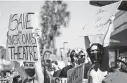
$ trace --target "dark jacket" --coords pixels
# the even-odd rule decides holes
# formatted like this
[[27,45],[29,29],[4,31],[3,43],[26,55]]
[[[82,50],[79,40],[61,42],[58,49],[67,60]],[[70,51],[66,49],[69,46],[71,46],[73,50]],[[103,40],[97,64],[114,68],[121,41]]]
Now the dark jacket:
[[[74,67],[71,65],[65,67],[61,70],[60,77],[64,77],[67,78],[67,71],[72,68]],[[85,63],[84,70],[84,78],[87,79],[87,74],[92,65],[93,64],[88,63],[86,65]]]
[[54,72],[53,77],[60,77],[61,70],[58,70]]
[[69,65],[65,67],[61,70],[60,77],[67,78],[67,71],[72,68],[74,67],[71,65]]

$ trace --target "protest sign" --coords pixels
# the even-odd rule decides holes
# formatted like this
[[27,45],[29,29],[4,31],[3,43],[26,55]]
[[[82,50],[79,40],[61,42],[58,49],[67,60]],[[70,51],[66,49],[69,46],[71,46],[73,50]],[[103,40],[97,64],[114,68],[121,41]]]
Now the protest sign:
[[50,59],[50,58],[53,53],[51,49],[44,49],[43,54],[43,59],[45,60]]
[[[51,77],[50,82],[51,83],[67,83],[67,78],[63,78],[55,77]],[[87,79],[83,79],[83,82],[81,83],[87,83],[89,81]]]
[[63,78],[55,77],[51,77],[50,83],[67,83],[67,78]]
[[[56,77],[52,77],[50,81],[50,83],[67,83],[67,78],[62,78]],[[89,81],[87,79],[83,79],[83,82],[81,83],[87,83]]]
[[8,29],[7,38],[7,53],[9,57],[10,60],[13,61],[24,61],[33,62],[38,60],[38,52],[37,43],[38,43],[34,35],[33,30],[33,29],[37,27],[35,27],[36,23],[35,25],[36,21],[35,23],[36,19],[36,13],[33,13],[29,12],[30,13],[13,14],[10,15],[9,25]]
[[[109,29],[108,30],[110,23],[109,25],[110,21],[110,19],[114,14],[115,16],[116,11],[119,6],[121,2],[121,1],[118,2],[108,5],[100,7],[95,7],[95,8],[96,11],[91,13],[94,13],[94,15],[90,17],[92,18],[89,24],[86,24],[87,27],[84,29],[85,33],[84,35],[87,36],[89,36],[90,42],[93,43],[98,43],[103,44],[104,41],[103,41],[106,34]],[[111,28],[110,30],[112,30]]]
[[43,60],[47,60],[47,59],[52,61],[56,60],[55,61],[59,60],[59,57],[57,55],[53,54],[53,49],[44,49],[43,52]]
[[68,70],[67,73],[67,83],[83,83],[84,73],[84,64],[82,64],[78,66]]

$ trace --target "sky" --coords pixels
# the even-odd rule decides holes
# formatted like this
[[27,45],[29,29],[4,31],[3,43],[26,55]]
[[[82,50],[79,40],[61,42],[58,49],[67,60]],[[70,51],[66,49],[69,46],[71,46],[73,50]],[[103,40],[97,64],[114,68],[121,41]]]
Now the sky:
[[[68,42],[68,44],[66,44],[66,47],[74,48],[81,47],[79,48],[83,48],[85,47],[84,44],[84,39],[81,34],[83,33],[83,28],[85,28],[86,24],[90,22],[91,14],[92,16],[94,9],[93,11],[89,8],[96,8],[92,6],[89,3],[89,1],[65,1],[68,5],[68,11],[70,11],[70,19],[71,17],[69,24],[66,28],[64,27],[61,28],[61,32],[62,34],[58,37],[56,39],[56,47],[59,48],[63,47],[63,42]],[[0,30],[0,45],[6,47],[6,38],[7,40],[6,34],[8,30],[8,28],[9,18],[10,14],[18,13],[31,12],[40,12],[41,10],[42,5],[43,7],[43,2],[45,1],[0,1],[0,27],[1,25]]]
[[[97,12],[96,12],[98,8],[95,6],[90,5],[88,0],[86,1],[66,1],[68,0],[64,1],[68,4],[68,9],[66,10],[70,11],[70,19],[69,24],[66,28],[62,26],[60,30],[62,34],[58,37],[56,39],[56,48],[62,48],[64,42],[68,42],[65,46],[65,47],[74,48],[81,48],[85,49],[84,38],[85,29],[87,28],[88,30],[88,32],[93,31],[95,30],[93,29],[89,29],[87,25],[91,25],[91,24],[93,20],[96,16],[95,16]],[[43,7],[44,0],[34,1],[30,1],[30,0],[28,1],[0,1],[0,39],[0,46],[2,46],[6,47],[6,41],[7,37],[6,34],[8,30],[9,20],[9,16],[12,14],[21,13],[32,12],[36,12],[40,13],[41,9],[42,5]],[[39,19],[41,18],[36,18]],[[111,8],[110,6],[109,8]]]
[[6,38],[7,40],[6,34],[8,30],[9,20],[10,13],[11,14],[17,13],[32,12],[39,12],[40,10],[40,8],[42,4],[42,2],[37,2],[33,1],[29,2],[31,1],[23,1],[25,2],[19,1],[9,1],[11,2],[7,1],[0,1],[0,27],[1,25],[0,30],[0,39],[1,37],[0,41],[0,45],[6,47]]

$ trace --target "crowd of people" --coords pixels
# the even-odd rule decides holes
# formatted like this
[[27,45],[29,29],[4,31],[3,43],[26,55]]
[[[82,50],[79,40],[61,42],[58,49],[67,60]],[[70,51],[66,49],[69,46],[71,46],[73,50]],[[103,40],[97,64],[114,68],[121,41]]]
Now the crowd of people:
[[[91,45],[90,48],[89,48],[85,51],[88,53],[86,53],[82,50],[80,50],[77,54],[76,50],[73,49],[69,54],[70,62],[69,64],[61,69],[57,67],[54,68],[56,68],[52,74],[53,77],[67,78],[67,72],[68,70],[77,66],[81,64],[84,64],[84,79],[88,79],[88,83],[102,83],[102,81],[108,73],[106,72],[108,71],[103,70],[102,67],[102,62],[104,54],[104,48],[101,44],[97,43],[95,43]],[[45,75],[45,78],[45,83],[50,83],[46,81],[49,81],[47,80],[46,79],[47,79]],[[56,65],[58,65],[57,61],[53,62],[55,61],[52,62]]]
[[[110,73],[108,72],[115,72],[111,70],[115,69],[115,68],[107,68],[107,70],[103,70],[103,66],[105,66],[102,64],[104,59],[104,52],[105,48],[100,44],[98,43],[94,43],[86,50],[86,54],[83,50],[78,51],[78,52],[74,49],[70,50],[68,54],[69,58],[68,65],[65,65],[64,61],[60,61],[54,60],[53,61],[49,59],[43,60],[41,61],[41,65],[43,69],[44,79],[44,83],[50,83],[51,76],[52,77],[67,78],[67,74],[68,70],[74,68],[79,65],[84,64],[84,79],[88,79],[87,83],[103,83],[104,78]],[[13,75],[13,79],[12,83],[29,83],[34,82],[35,78],[37,80],[36,72],[34,67],[32,68],[26,68],[23,66],[27,63],[23,62],[22,64],[23,64],[21,67],[21,63],[16,62],[12,62],[14,63],[4,60],[2,61],[6,63],[1,63],[0,66],[3,66],[1,67],[0,68],[0,76],[6,78],[11,76],[12,75]],[[33,63],[32,63],[33,65],[35,64]],[[109,69],[110,69],[110,71],[108,70]],[[18,73],[15,72],[17,71]],[[114,65],[113,63],[112,65]]]

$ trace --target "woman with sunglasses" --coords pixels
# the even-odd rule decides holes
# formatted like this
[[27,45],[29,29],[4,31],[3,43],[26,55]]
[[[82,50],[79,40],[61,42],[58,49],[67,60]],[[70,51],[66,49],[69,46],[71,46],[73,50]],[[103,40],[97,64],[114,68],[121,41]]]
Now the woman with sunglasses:
[[84,72],[84,78],[87,79],[87,73],[90,68],[91,68],[91,64],[90,63],[85,63],[85,62],[86,58],[85,57],[85,53],[84,55],[83,51],[81,51],[78,53],[75,52],[75,50],[72,50],[70,55],[71,65],[69,65],[65,67],[61,70],[60,77],[67,77],[67,72],[68,70],[77,66],[83,63],[84,63],[86,64],[83,65],[85,65]]

